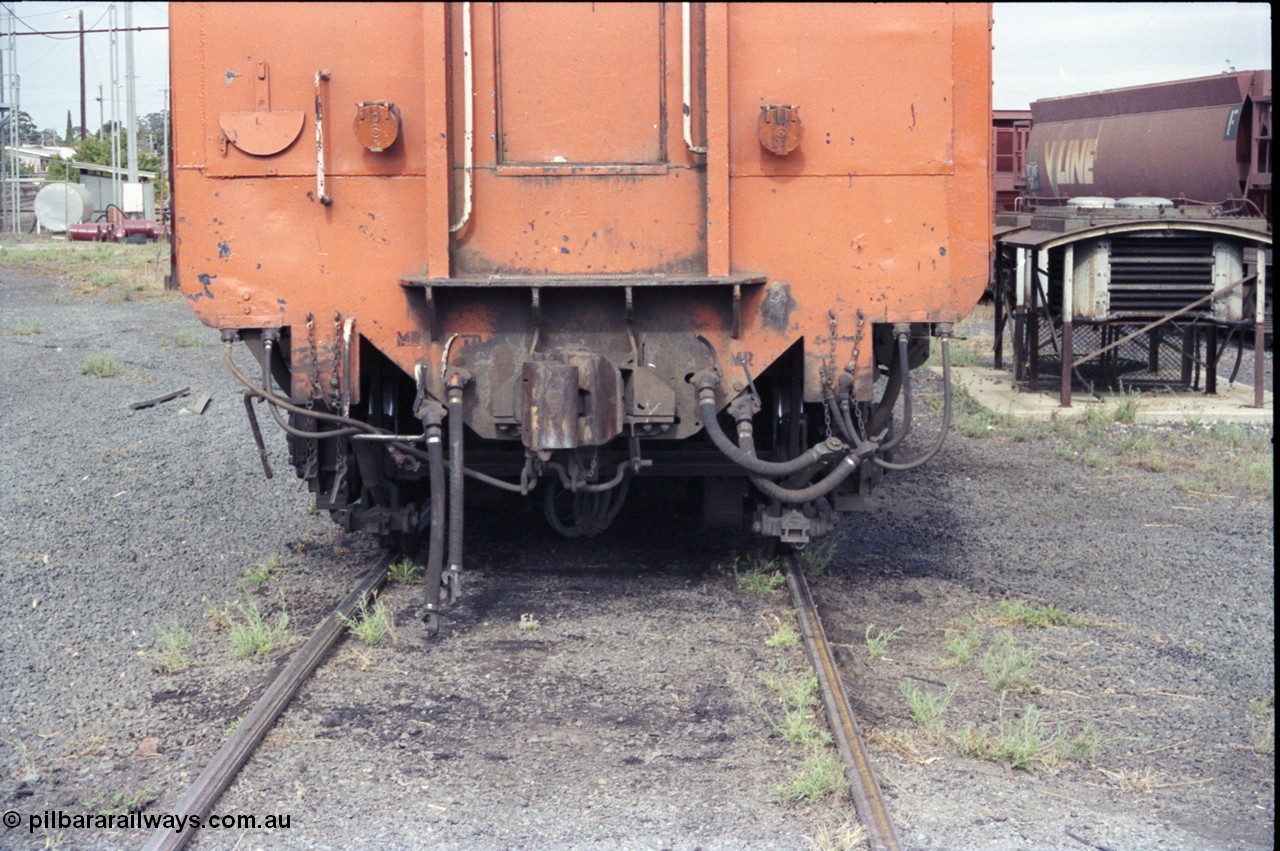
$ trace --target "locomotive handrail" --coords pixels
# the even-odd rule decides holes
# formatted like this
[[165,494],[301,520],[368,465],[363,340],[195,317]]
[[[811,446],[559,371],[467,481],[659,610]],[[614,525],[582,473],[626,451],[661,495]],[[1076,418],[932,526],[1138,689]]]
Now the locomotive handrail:
[[316,200],[324,206],[331,206],[333,202],[333,197],[325,193],[325,167],[323,137],[323,111],[321,89],[321,83],[329,80],[331,75],[329,70],[321,69],[315,73],[315,124],[317,159],[317,181]]
[[694,146],[692,136],[692,106],[691,102],[692,78],[691,22],[690,24],[691,2],[682,2],[682,87],[683,97],[682,108],[684,141],[689,151],[698,154],[707,154],[707,146]]
[[462,2],[464,77],[463,85],[464,93],[464,187],[463,208],[458,221],[450,226],[450,233],[456,233],[466,225],[470,217],[472,209],[474,145],[474,119],[473,46],[471,23],[471,2]]

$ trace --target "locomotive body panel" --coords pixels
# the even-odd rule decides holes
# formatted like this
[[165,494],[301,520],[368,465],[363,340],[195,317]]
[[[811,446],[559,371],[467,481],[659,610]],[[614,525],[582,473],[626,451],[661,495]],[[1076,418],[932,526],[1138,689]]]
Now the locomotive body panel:
[[[441,354],[442,340],[409,346],[417,313],[397,282],[417,272],[439,278],[493,275],[704,275],[708,269],[708,221],[718,213],[706,172],[727,169],[727,206],[728,262],[733,271],[759,271],[784,286],[795,306],[781,322],[765,287],[747,293],[738,342],[723,328],[684,328],[712,336],[729,358],[748,350],[761,368],[802,335],[816,352],[829,332],[828,309],[851,329],[857,309],[871,321],[954,321],[969,311],[985,280],[989,229],[974,212],[975,186],[984,185],[989,15],[985,6],[910,4],[903,6],[732,6],[715,33],[716,10],[695,28],[708,39],[726,39],[728,108],[713,102],[717,81],[698,81],[691,101],[712,115],[692,122],[700,137],[726,122],[728,136],[704,155],[688,150],[682,137],[679,7],[628,3],[597,16],[580,4],[477,8],[472,14],[475,138],[471,220],[448,240],[449,268],[429,263],[423,247],[458,217],[464,191],[460,8],[327,4],[314,10],[293,6],[182,6],[175,9],[175,130],[180,278],[201,318],[219,327],[297,326],[321,312],[360,316],[360,331],[408,373],[416,360]],[[222,138],[225,115],[303,113],[299,136],[277,153],[255,156]],[[350,130],[353,103],[394,102],[404,123],[398,141],[385,151],[369,152]],[[761,105],[797,103],[807,139],[787,157],[770,153],[756,141]],[[324,118],[324,169],[334,205],[316,202],[315,100],[329,108]],[[425,137],[445,126],[452,150],[448,200],[428,161],[439,153]],[[289,29],[291,41],[266,49],[264,35]],[[586,73],[611,54],[626,62],[603,73]],[[437,57],[426,46],[441,35],[454,43]],[[550,58],[571,48],[583,54],[552,67]],[[819,398],[817,371],[809,369],[807,397]],[[487,338],[492,329],[477,325],[451,330]],[[694,70],[707,73],[704,51],[693,49]],[[533,37],[544,30],[562,34],[550,42]],[[438,60],[450,68],[413,72]],[[450,93],[428,88],[447,79]],[[605,103],[591,121],[591,103]]]
[[[823,494],[861,468],[843,494],[879,477],[868,460],[888,432],[853,434],[866,420],[884,426],[906,373],[923,361],[930,331],[945,335],[975,304],[986,284],[991,233],[989,159],[990,4],[190,4],[171,8],[176,276],[198,317],[251,347],[289,399],[265,383],[250,390],[305,425],[290,432],[295,465],[346,526],[407,533],[427,522],[426,453],[401,439],[446,415],[483,449],[490,474],[521,476],[520,491],[555,470],[565,487],[603,493],[650,466],[677,475],[744,476],[738,449],[720,444],[717,416],[751,417],[765,404],[766,458],[794,456],[808,436],[804,407],[843,404],[848,426],[803,472],[829,476]],[[830,526],[811,519],[770,522],[801,540]],[[582,528],[599,531],[608,501],[596,500]],[[891,389],[875,402],[874,384],[892,372]],[[462,431],[450,435],[449,455],[462,454]]]

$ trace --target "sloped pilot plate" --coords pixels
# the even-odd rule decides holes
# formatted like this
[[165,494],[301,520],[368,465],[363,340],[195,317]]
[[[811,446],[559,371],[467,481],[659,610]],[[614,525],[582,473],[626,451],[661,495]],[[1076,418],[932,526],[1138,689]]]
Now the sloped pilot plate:
[[305,111],[273,110],[269,111],[251,111],[223,112],[219,117],[220,126],[230,143],[245,153],[257,156],[269,156],[279,153],[288,147],[298,138],[305,120]]

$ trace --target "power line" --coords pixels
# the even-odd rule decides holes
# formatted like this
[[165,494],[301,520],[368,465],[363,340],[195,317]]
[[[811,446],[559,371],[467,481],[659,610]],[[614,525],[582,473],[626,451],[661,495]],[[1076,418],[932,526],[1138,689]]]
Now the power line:
[[[37,35],[61,41],[67,41],[79,38],[81,34],[123,32],[127,29],[123,27],[117,27],[113,29],[92,29],[106,17],[106,12],[89,28],[82,31],[78,29],[72,30],[37,30],[18,16],[9,3],[0,2],[0,7],[6,10],[16,22],[27,28],[31,32],[10,32],[5,35],[18,36]],[[153,31],[168,30],[168,26],[138,26],[126,28],[131,32]],[[57,38],[63,35],[69,36],[66,38]]]
[[[168,26],[138,26],[129,28],[119,27],[114,30],[110,29],[85,29],[84,34],[137,32],[152,31],[168,31]],[[40,31],[3,33],[4,35],[21,36],[37,35],[52,38],[56,40],[72,40],[71,38],[63,39],[54,38],[59,35],[68,34],[78,38],[80,31],[76,30]],[[29,27],[24,22],[18,21]]]
[[[59,40],[71,40],[71,38],[62,39],[56,38],[53,34],[41,32],[22,20],[8,3],[0,3],[0,7],[3,7],[9,14],[15,22],[20,24],[30,30],[30,33],[24,33],[10,32],[9,35],[28,35],[32,34],[45,36]],[[78,37],[79,31],[77,30],[74,37]]]

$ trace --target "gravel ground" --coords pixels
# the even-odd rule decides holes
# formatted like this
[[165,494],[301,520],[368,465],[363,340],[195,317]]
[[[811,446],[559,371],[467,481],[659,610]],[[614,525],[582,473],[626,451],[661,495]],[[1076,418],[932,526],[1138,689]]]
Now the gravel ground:
[[[1245,849],[1274,847],[1274,745],[1263,740],[1275,709],[1254,710],[1274,694],[1273,502],[1233,492],[1187,492],[1181,465],[1159,473],[1125,464],[1099,468],[1060,457],[1050,436],[1026,440],[1000,432],[984,439],[956,435],[929,466],[893,477],[848,524],[829,568],[811,581],[907,848]],[[395,640],[370,648],[347,639],[317,673],[216,809],[223,814],[289,815],[289,829],[202,831],[193,848],[835,848],[834,829],[852,817],[848,802],[779,803],[772,788],[800,772],[805,753],[773,732],[778,702],[761,675],[805,666],[800,650],[764,644],[789,614],[784,593],[760,597],[736,586],[730,565],[736,541],[700,535],[670,502],[643,504],[638,493],[612,535],[582,543],[562,540],[518,501],[471,513],[464,597],[437,640],[426,640],[418,620],[420,587],[394,584],[382,595],[395,614]],[[0,831],[0,848],[138,848],[142,830],[27,830],[27,817],[55,809],[80,814],[155,795],[145,812],[167,813],[291,649],[253,660],[234,660],[217,613],[246,596],[273,615],[284,605],[294,637],[305,637],[375,559],[368,540],[334,533],[291,474],[278,431],[264,423],[277,476],[265,481],[214,333],[195,323],[182,301],[76,297],[54,280],[0,268],[0,679],[0,809],[20,813],[22,825]],[[1001,720],[1044,735],[1030,771],[973,755],[984,730],[995,739]],[[980,615],[1015,600],[1079,615],[1082,626],[1006,627]],[[1031,666],[1001,701],[977,662],[1008,646],[1026,649]],[[932,735],[912,720],[901,690],[904,683],[952,698]],[[164,674],[154,660],[160,634],[177,626],[192,633],[191,668]],[[127,404],[185,386],[212,399],[202,414],[184,412],[191,396],[134,412]],[[1183,427],[1143,430],[1171,454],[1204,453]],[[108,380],[79,373],[91,353],[109,353],[123,370]],[[242,592],[246,568],[276,557],[275,578]],[[945,642],[973,633],[974,659],[957,665]],[[868,652],[867,628],[898,632],[878,660]],[[902,457],[930,439],[925,421]],[[1138,430],[1114,426],[1117,443]]]

